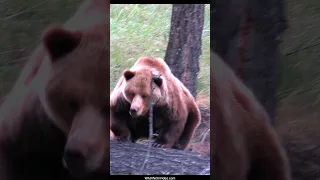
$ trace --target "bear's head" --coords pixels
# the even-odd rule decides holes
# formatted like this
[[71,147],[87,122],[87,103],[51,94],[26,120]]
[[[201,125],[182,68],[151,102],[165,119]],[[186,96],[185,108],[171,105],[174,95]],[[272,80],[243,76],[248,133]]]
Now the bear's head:
[[101,170],[102,166],[108,167],[109,147],[108,131],[109,127],[108,118],[109,120],[109,84],[108,80],[109,72],[109,52],[108,39],[99,33],[69,30],[62,27],[51,27],[45,33],[42,40],[42,46],[44,53],[44,57],[39,68],[33,78],[31,84],[37,82],[33,86],[39,97],[42,106],[45,112],[51,121],[61,129],[66,136],[66,143],[62,162],[72,175],[77,176],[84,176],[92,172]]
[[122,93],[125,98],[130,104],[130,108],[129,112],[132,117],[135,118],[148,115],[151,96],[151,83],[152,81],[153,90],[152,94],[153,100],[153,104],[158,105],[165,96],[164,92],[165,83],[164,79],[159,72],[153,70],[149,68],[141,68],[139,69],[124,70],[123,75],[126,82],[124,88],[122,89]]

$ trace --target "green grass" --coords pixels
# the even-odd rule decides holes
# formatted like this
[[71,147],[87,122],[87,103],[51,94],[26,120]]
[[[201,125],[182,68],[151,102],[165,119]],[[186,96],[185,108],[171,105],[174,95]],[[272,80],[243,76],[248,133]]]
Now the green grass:
[[19,74],[21,68],[28,58],[32,51],[40,41],[41,36],[46,27],[52,23],[57,24],[63,23],[73,15],[79,4],[83,0],[29,0],[25,1],[17,0],[5,0],[0,2],[0,30],[1,34],[0,41],[0,101],[8,93]]
[[[64,0],[44,1],[34,0],[26,1],[12,0],[0,2],[0,31],[2,35],[0,39],[0,99],[7,94],[19,74],[21,68],[32,51],[40,41],[41,35],[47,26],[53,23],[62,23],[72,16],[81,1],[81,0],[66,1]],[[111,40],[110,44],[111,50],[111,58],[110,89],[113,89],[114,85],[121,75],[124,69],[130,68],[137,59],[142,56],[151,56],[164,57],[169,35],[172,5],[163,4],[159,5],[141,5],[137,4],[119,5],[113,4],[111,7],[111,17],[110,21],[111,27]],[[206,4],[205,11],[205,21],[202,40],[202,54],[200,58],[200,70],[197,85],[198,92],[202,91],[205,95],[209,95],[209,76],[210,66],[209,62],[210,26],[210,6]]]
[[[132,66],[139,57],[144,56],[154,56],[164,58],[169,36],[172,5],[164,4],[158,5],[129,4],[125,5],[121,4],[112,4],[111,8],[110,27],[111,31],[110,46],[110,64],[111,68],[110,79],[110,89],[111,91],[122,74],[123,70]],[[209,96],[210,78],[210,56],[209,52],[210,48],[210,11],[209,13],[210,6],[206,4],[205,11],[205,19],[202,40],[202,54],[200,58],[200,70],[197,83],[197,91]]]
[[[279,73],[278,77],[279,85],[278,94],[279,100],[286,98],[292,98],[299,97],[299,99],[304,99],[303,104],[308,103],[315,104],[313,105],[319,104],[320,96],[320,66],[319,55],[320,45],[318,45],[309,49],[298,52],[288,56],[282,56],[279,61],[278,71]],[[289,27],[285,33],[284,40],[282,47],[283,54],[298,50],[320,42],[320,37],[319,33],[320,29],[320,2],[316,0],[309,0],[302,2],[298,0],[286,0],[286,13],[289,25]]]

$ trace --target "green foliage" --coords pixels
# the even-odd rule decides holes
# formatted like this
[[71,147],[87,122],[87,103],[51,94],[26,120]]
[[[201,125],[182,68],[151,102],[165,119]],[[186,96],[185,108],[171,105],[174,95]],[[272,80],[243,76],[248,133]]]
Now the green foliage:
[[39,42],[44,29],[52,23],[59,24],[64,22],[71,16],[72,16],[79,4],[83,0],[46,0],[42,1],[38,0],[5,0],[0,2],[0,30],[1,34],[0,41],[0,102],[2,97],[6,95],[11,88],[17,77],[23,64],[24,64],[31,52]]
[[[319,33],[320,29],[319,21],[320,23],[320,2],[316,0],[305,1],[302,3],[298,0],[287,0],[286,11],[289,27],[285,33],[284,43],[282,45],[283,56],[281,56],[278,66],[278,70],[279,74],[277,79],[279,82],[278,96],[279,100],[299,95],[300,98],[305,100],[301,103],[318,104],[320,91],[320,73],[319,69],[320,65],[319,57],[320,41]],[[292,52],[296,52],[290,55],[285,55]]]
[[[51,24],[60,24],[72,16],[81,1],[82,0],[47,0],[43,1],[35,0],[26,1],[10,0],[0,2],[0,30],[1,34],[0,43],[0,99],[8,92],[19,74],[21,68],[34,48],[40,41],[41,35],[46,27]],[[159,5],[145,5],[137,4],[119,5],[113,4],[111,7],[111,16],[110,20],[111,28],[111,40],[110,44],[111,50],[111,60],[110,64],[111,68],[111,90],[124,69],[131,67],[136,60],[141,56],[151,56],[164,57],[170,29],[171,11],[172,5],[163,4]],[[210,28],[210,6],[206,4],[205,13],[205,22],[202,41],[202,55],[200,58],[200,71],[198,77],[199,79],[197,85],[198,91],[202,91],[209,96],[209,78],[210,64],[209,60]]]

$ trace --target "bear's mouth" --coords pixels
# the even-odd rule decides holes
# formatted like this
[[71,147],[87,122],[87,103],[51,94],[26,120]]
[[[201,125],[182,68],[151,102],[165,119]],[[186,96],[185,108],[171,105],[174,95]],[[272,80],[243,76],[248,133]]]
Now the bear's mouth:
[[64,167],[66,167],[72,175],[79,178],[84,177],[86,177],[88,174],[87,169],[85,165],[86,159],[81,154],[75,153],[66,153],[66,154],[63,159],[63,163]]
[[140,117],[137,115],[132,115],[130,116],[134,119],[138,119]]
[[137,111],[134,111],[130,110],[129,113],[132,118],[137,119],[138,117]]

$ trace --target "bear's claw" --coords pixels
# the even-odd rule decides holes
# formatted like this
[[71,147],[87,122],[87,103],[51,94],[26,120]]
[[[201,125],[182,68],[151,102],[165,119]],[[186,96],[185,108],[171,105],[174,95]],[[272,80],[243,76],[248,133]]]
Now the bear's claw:
[[166,145],[164,144],[154,142],[152,145],[153,147],[160,148],[166,148]]
[[119,141],[127,141],[127,138],[123,137],[116,137],[116,140]]
[[184,149],[181,144],[177,143],[175,144],[174,144],[172,148],[175,149],[179,149],[180,150]]

